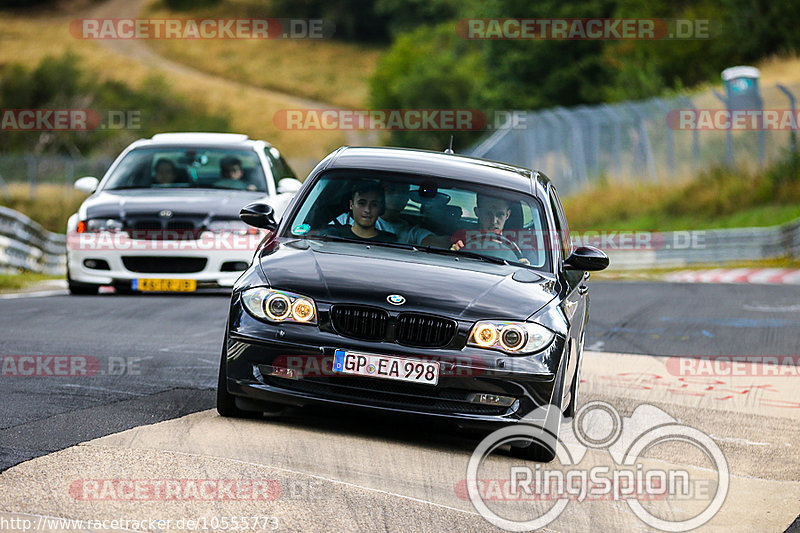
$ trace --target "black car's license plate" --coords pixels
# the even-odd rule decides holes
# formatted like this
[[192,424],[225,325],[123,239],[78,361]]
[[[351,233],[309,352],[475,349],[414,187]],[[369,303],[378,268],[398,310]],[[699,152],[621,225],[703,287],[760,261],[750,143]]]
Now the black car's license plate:
[[425,361],[409,358],[336,350],[334,356],[333,371],[339,373],[395,380],[433,385],[437,384],[440,370],[438,361]]

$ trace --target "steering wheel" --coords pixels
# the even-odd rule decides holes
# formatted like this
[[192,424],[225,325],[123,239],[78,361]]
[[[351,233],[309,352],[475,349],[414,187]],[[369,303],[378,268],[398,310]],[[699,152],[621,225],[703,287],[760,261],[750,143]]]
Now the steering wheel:
[[464,249],[468,249],[469,243],[479,241],[488,238],[502,245],[514,254],[517,260],[524,258],[524,256],[518,244],[501,234],[490,232],[485,233],[481,233],[473,234],[467,237],[464,242]]

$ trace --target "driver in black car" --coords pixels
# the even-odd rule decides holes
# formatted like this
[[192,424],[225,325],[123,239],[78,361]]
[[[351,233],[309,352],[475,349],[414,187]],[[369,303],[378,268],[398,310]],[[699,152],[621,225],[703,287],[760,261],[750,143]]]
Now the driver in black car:
[[338,224],[324,229],[323,234],[358,240],[371,240],[387,242],[396,242],[397,238],[395,234],[377,229],[375,225],[379,217],[385,210],[385,195],[383,187],[377,182],[371,181],[364,181],[356,184],[352,192],[349,205],[353,222],[351,226]]
[[[517,245],[502,235],[505,224],[511,214],[511,210],[508,201],[501,198],[485,195],[477,194],[476,205],[474,211],[478,220],[479,235],[468,235],[463,232],[459,232],[453,237],[454,243],[450,249],[458,251],[465,247],[465,243],[470,243],[468,249],[481,252],[486,252],[494,250],[519,250]],[[526,258],[520,257],[514,259],[523,264],[530,264]],[[512,245],[505,244],[504,241]]]

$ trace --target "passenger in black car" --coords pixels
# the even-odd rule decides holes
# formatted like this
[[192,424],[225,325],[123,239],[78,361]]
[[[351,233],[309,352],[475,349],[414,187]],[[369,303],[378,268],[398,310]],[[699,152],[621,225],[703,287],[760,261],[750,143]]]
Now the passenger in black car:
[[385,195],[383,187],[379,183],[372,181],[361,181],[354,186],[349,203],[353,224],[349,226],[339,224],[325,228],[321,234],[361,240],[373,240],[387,242],[396,242],[397,238],[395,234],[380,230],[375,227],[378,218],[385,210]]

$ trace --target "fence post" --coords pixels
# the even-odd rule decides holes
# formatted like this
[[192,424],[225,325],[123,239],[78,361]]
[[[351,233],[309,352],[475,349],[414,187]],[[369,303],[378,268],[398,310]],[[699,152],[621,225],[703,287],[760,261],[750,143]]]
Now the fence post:
[[664,113],[664,121],[667,144],[666,145],[666,158],[667,166],[670,176],[675,176],[674,151],[674,131],[667,120],[667,114],[671,111],[671,107],[666,102],[659,98],[654,98],[653,103]]
[[628,103],[624,103],[625,106],[632,111],[638,122],[637,126],[638,132],[638,140],[644,156],[645,170],[651,181],[657,181],[658,179],[652,151],[652,147],[646,125],[646,117],[639,109],[640,104]]
[[[696,127],[692,131],[692,174],[696,175],[699,169],[700,150],[699,131]],[[687,96],[682,96],[679,100],[689,109],[696,111],[696,108],[691,100]]]
[[622,150],[621,145],[621,121],[619,115],[616,110],[607,104],[603,104],[602,109],[610,120],[612,127],[612,158],[614,166],[615,179],[619,179],[622,170],[621,155]]
[[[794,95],[788,88],[781,84],[776,84],[776,87],[786,95],[789,101],[791,114],[794,118],[796,115],[796,101]],[[790,129],[790,150],[793,158],[797,158],[797,132],[795,128]]]
[[35,195],[36,184],[37,166],[37,161],[35,157],[29,154],[25,156],[28,176],[29,186],[29,193],[32,199]]
[[[732,133],[730,127],[726,131],[726,139],[725,158],[725,162],[728,167],[733,167],[734,161],[732,141]],[[723,96],[714,89],[713,93],[719,100],[723,102],[727,111],[730,111],[730,107],[727,98]]]
[[579,182],[584,183],[588,183],[588,176],[586,166],[586,161],[580,125],[577,120],[573,117],[569,111],[560,107],[554,111],[555,115],[564,120],[568,128],[572,146],[572,150],[569,156],[571,168],[575,169],[575,173]]

